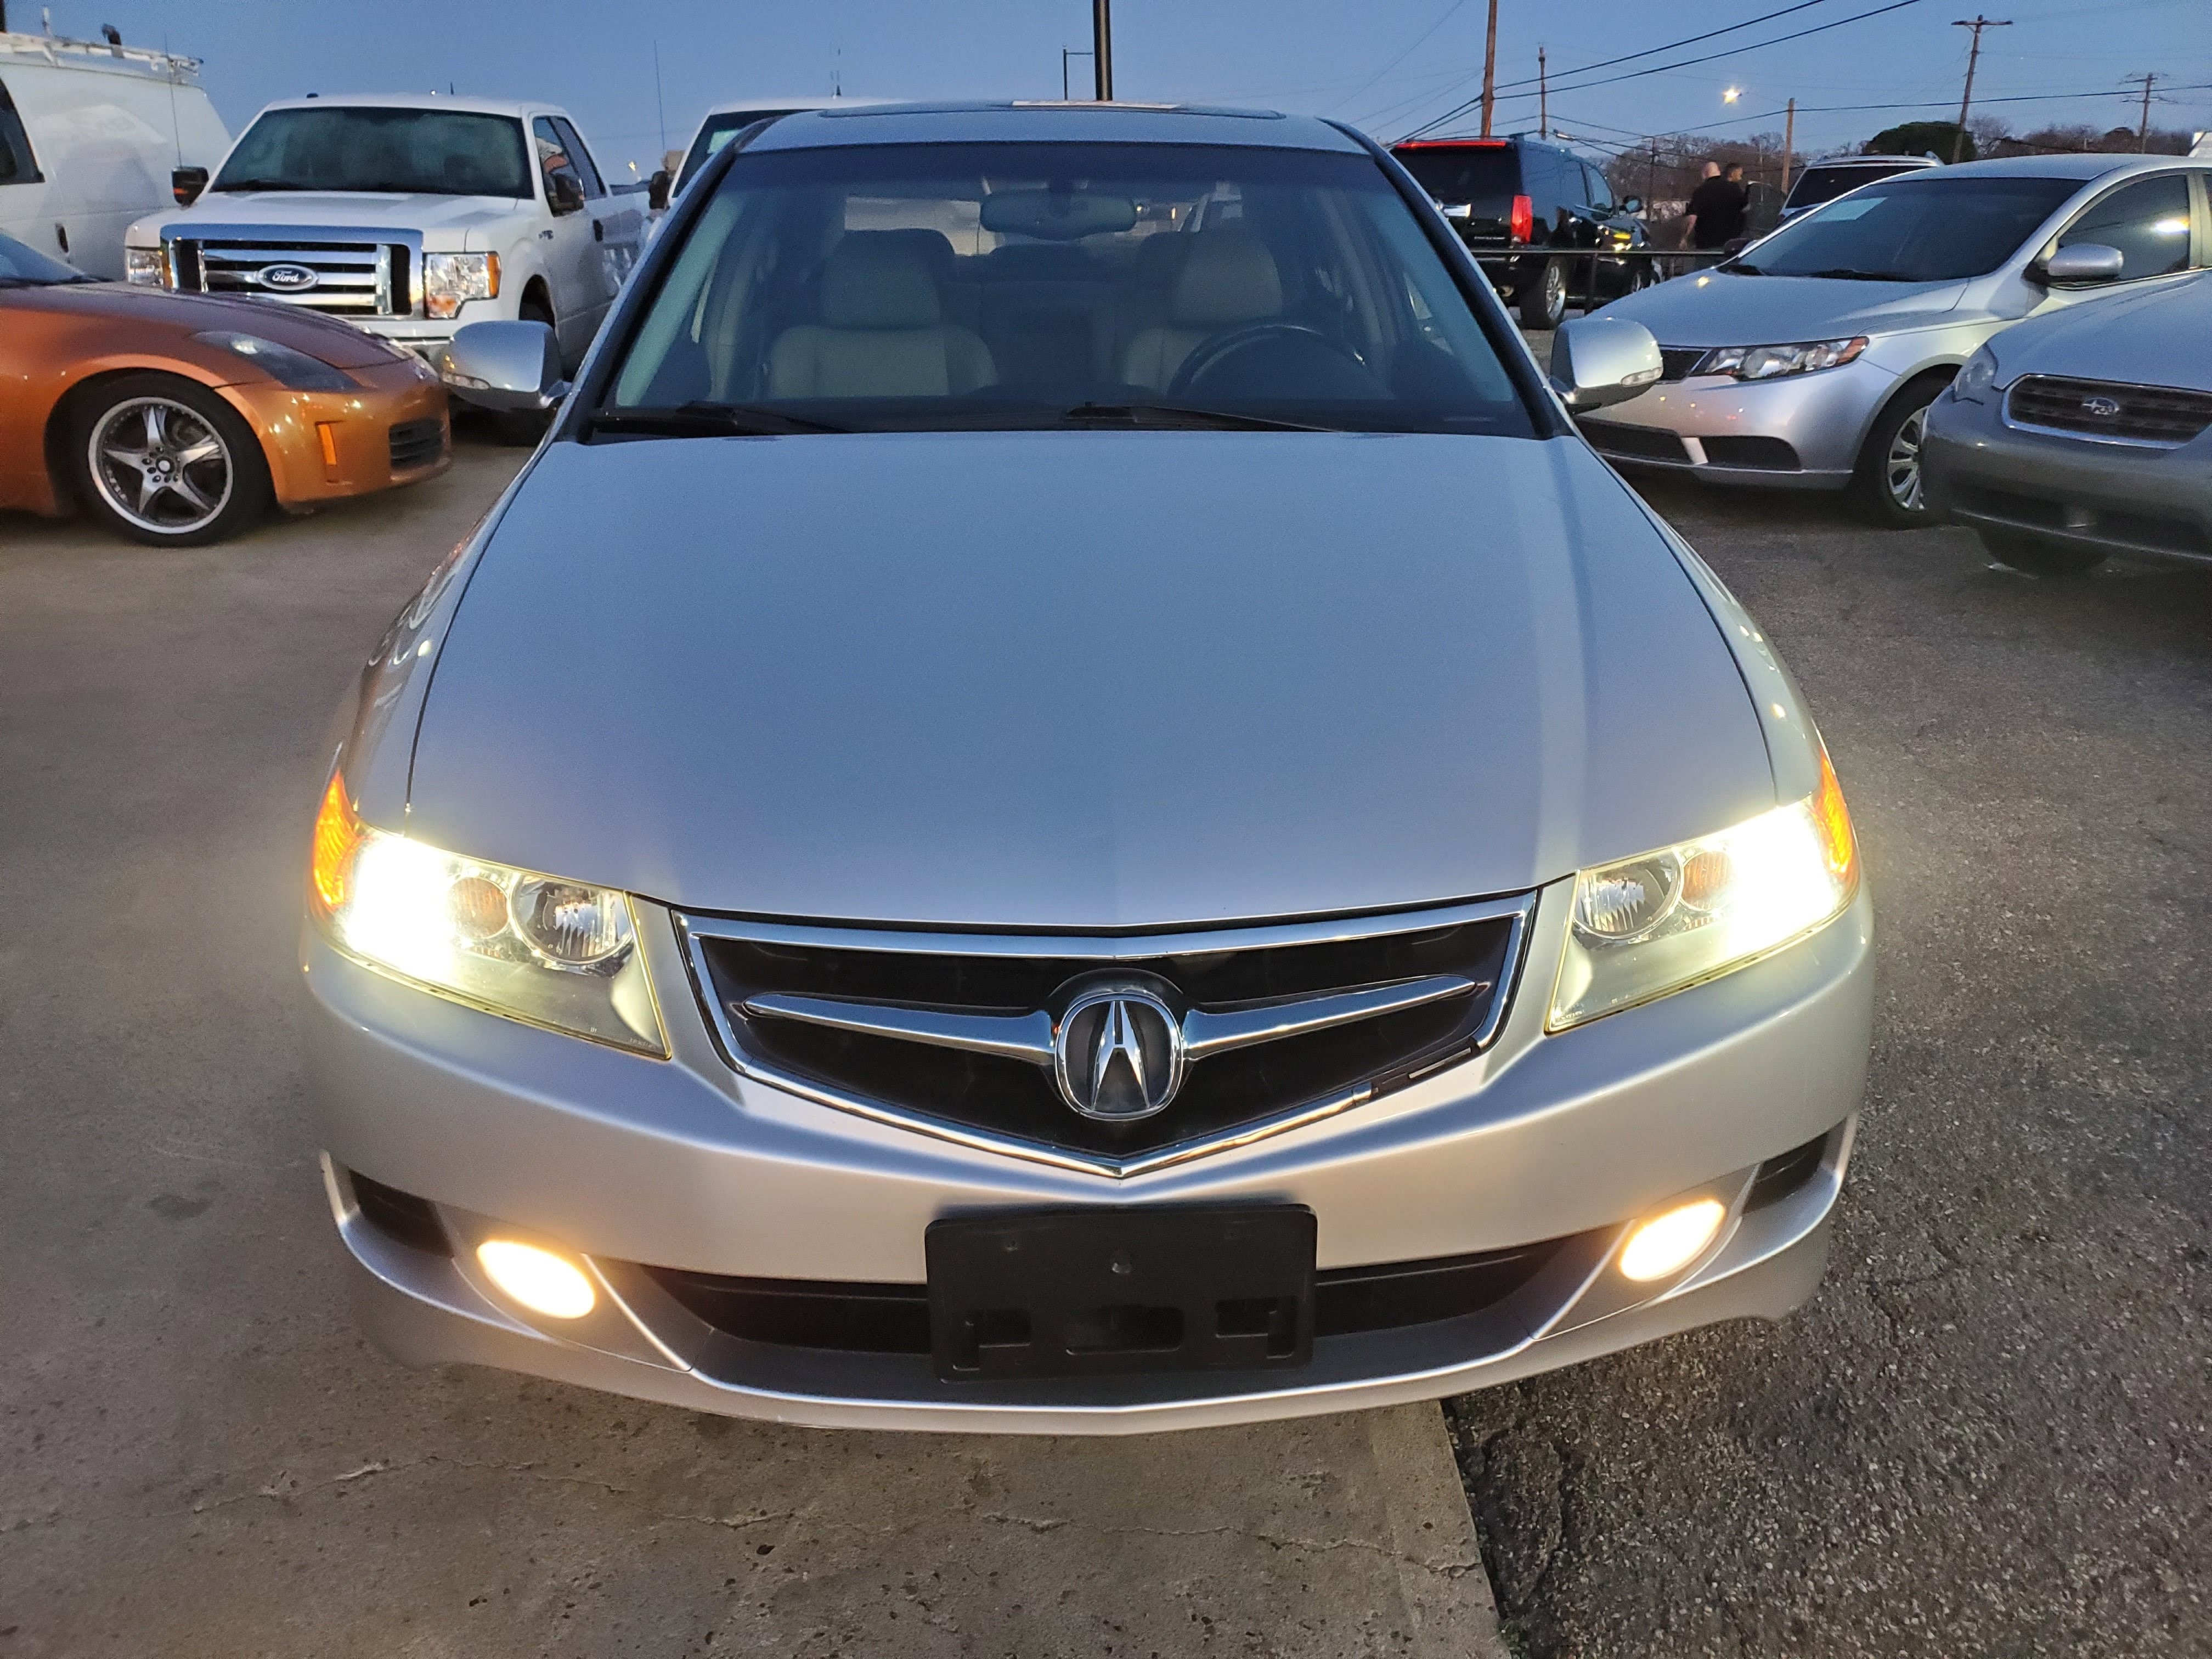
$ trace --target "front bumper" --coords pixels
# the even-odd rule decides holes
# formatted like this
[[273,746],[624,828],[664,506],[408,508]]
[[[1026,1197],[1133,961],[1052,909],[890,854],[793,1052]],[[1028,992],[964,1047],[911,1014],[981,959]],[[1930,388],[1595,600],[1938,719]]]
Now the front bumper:
[[[261,438],[276,498],[288,509],[372,492],[431,477],[451,465],[446,390],[410,362],[396,361],[346,371],[360,384],[357,389],[341,392],[300,392],[270,382],[233,385],[222,390]],[[434,448],[423,441],[393,443],[392,429],[437,422],[440,434]]]
[[1990,533],[2016,535],[2085,550],[2196,565],[2212,564],[2212,431],[2172,448],[2104,441],[2012,426],[2003,416],[2001,393],[1984,402],[1961,399],[1948,391],[1929,407],[1923,452],[1925,487],[1932,511],[1949,520]]
[[[1334,1411],[1445,1395],[1540,1370],[1721,1318],[1786,1314],[1817,1282],[1865,1072],[1871,1008],[1870,902],[1760,964],[1553,1038],[1540,1029],[1566,909],[1557,889],[1538,908],[1522,987],[1493,1046],[1473,1060],[1343,1115],[1162,1170],[1118,1179],[1018,1159],[866,1120],[738,1076],[715,1052],[666,913],[641,906],[641,932],[674,1055],[650,1061],[484,1015],[384,978],[305,937],[312,1083],[364,1325],[398,1358],[489,1364],[702,1409],[824,1425],[1039,1432],[1133,1432]],[[719,1338],[673,1302],[637,1264],[758,1279],[913,1285],[924,1280],[924,1230],[939,1216],[1052,1206],[1239,1203],[1302,1203],[1315,1212],[1323,1273],[1575,1240],[1507,1304],[1470,1316],[1317,1340],[1312,1364],[1292,1372],[1203,1372],[1024,1385],[939,1382],[926,1356],[838,1353]],[[496,1224],[582,1254],[608,1294],[585,1331],[522,1314],[477,1278],[465,1247],[449,1258],[399,1244],[361,1218],[347,1170],[432,1200],[459,1243]],[[1735,1208],[1717,1245],[1681,1279],[1630,1292],[1609,1261],[1626,1223],[1691,1190],[1711,1190]],[[1757,1166],[1817,1141],[1819,1162],[1778,1201],[1742,1208]]]
[[1711,374],[1666,383],[1578,423],[1593,447],[1618,465],[1691,475],[1714,482],[1802,489],[1841,489],[1850,483],[1866,433],[1900,378],[1863,358],[1840,368],[1753,383]]

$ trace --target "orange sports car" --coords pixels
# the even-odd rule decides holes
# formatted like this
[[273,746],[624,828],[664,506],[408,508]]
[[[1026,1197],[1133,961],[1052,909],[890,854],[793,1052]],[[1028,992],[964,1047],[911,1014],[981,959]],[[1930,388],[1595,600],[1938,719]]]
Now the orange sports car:
[[223,539],[265,514],[271,500],[289,511],[432,477],[450,465],[447,394],[433,372],[414,356],[338,321],[272,301],[172,294],[92,279],[0,234],[0,507],[58,515],[73,502],[125,536],[152,544],[201,544]]

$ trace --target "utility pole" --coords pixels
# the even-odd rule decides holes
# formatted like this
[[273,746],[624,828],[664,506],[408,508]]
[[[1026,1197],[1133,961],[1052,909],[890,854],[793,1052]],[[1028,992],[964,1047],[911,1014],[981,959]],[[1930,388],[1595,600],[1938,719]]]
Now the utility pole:
[[1647,189],[1644,198],[1647,212],[1656,198],[1656,178],[1659,151],[1658,141],[1656,136],[1651,138],[1650,160],[1647,171]]
[[1782,198],[1786,200],[1790,187],[1794,143],[1794,125],[1795,100],[1793,96],[1788,100],[1786,107],[1785,137],[1781,166],[1780,191]]
[[1494,76],[1498,21],[1498,0],[1489,0],[1487,32],[1481,100],[1481,136],[1492,136],[1494,100]]
[[1955,165],[1961,158],[1982,32],[1988,27],[2011,27],[2011,20],[1990,20],[1978,14],[1973,20],[1954,20],[1953,26],[1970,28],[1973,33],[1960,114],[1950,160]]
[[1096,99],[1101,102],[1111,101],[1114,98],[1111,51],[1110,0],[1093,0],[1094,69]]
[[655,80],[656,102],[662,154],[665,161],[668,149],[659,55],[658,43],[656,39],[652,45]]
[[2138,153],[2146,151],[2152,88],[2158,76],[2155,73],[2147,73],[2141,76],[2132,76],[2123,78],[2130,82],[2140,81],[2142,84],[2142,113],[2138,134]]
[[1540,137],[1548,138],[1547,93],[1547,74],[1545,48],[1540,45],[1538,52],[1540,72]]

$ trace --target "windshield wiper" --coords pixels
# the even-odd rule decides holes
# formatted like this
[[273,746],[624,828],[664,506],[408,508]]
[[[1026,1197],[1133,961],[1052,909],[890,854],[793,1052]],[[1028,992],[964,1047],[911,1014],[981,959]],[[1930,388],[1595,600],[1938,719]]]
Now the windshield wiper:
[[1166,404],[1103,404],[1086,402],[1063,411],[1060,418],[1064,422],[1085,423],[1118,423],[1138,427],[1149,425],[1170,428],[1322,432],[1341,429],[1239,413]]
[[1865,280],[1893,282],[1916,282],[1923,279],[1899,272],[1863,270],[1848,267],[1837,267],[1802,274],[1817,279]]
[[1720,263],[1715,269],[1724,273],[1757,276],[1765,274],[1756,265],[1735,258]]
[[701,400],[677,407],[601,410],[586,417],[587,431],[672,436],[779,435],[793,434],[848,432],[850,428],[754,404],[715,403]]

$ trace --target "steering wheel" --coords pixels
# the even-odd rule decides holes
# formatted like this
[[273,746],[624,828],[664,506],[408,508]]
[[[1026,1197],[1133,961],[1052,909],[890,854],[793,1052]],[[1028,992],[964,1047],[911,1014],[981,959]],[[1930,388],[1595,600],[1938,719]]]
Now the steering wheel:
[[1281,319],[1266,319],[1225,331],[1202,342],[1187,356],[1167,388],[1167,395],[1174,398],[1187,395],[1196,383],[1236,356],[1278,341],[1320,347],[1352,366],[1363,377],[1371,374],[1357,352],[1312,325]]

